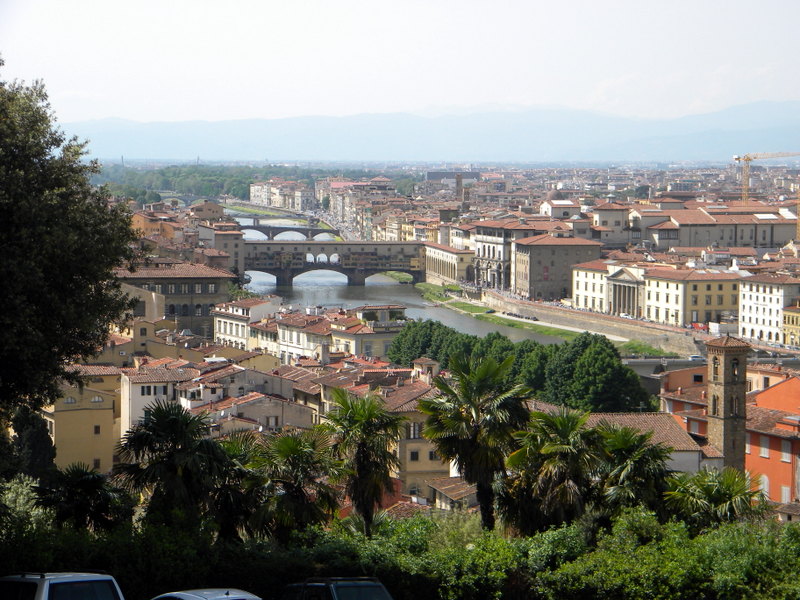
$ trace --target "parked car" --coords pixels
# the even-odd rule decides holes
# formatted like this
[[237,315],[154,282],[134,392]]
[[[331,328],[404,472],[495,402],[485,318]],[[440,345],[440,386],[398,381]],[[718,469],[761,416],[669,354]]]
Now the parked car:
[[705,358],[701,355],[691,355],[687,358],[691,361],[705,361]]
[[0,578],[0,599],[5,600],[124,600],[123,595],[116,581],[111,575],[95,573],[55,572],[43,573],[24,573],[11,575]]
[[377,578],[360,577],[342,578],[332,577],[330,578],[312,578],[300,583],[290,584],[285,588],[282,600],[392,600],[391,595]]
[[207,589],[200,589],[172,592],[157,596],[152,600],[261,600],[261,598],[253,594],[240,589],[228,588],[211,588]]

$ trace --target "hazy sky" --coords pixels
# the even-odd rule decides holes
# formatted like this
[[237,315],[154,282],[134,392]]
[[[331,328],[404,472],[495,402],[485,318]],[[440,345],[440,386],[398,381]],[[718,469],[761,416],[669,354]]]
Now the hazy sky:
[[800,100],[799,2],[795,0],[672,0],[664,3],[651,0],[483,0],[393,0],[256,0],[0,0],[0,51],[6,63],[0,78],[43,79],[60,122],[116,117],[142,121],[205,120],[392,112],[432,112],[462,108],[496,106],[563,106],[640,117],[666,117],[705,112],[758,100]]

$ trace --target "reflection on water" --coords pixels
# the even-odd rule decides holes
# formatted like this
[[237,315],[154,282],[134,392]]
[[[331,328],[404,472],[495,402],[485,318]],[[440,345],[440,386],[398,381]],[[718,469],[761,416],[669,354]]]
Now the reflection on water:
[[279,295],[284,299],[284,303],[295,308],[314,306],[350,308],[366,304],[401,304],[407,307],[406,313],[410,318],[435,320],[462,332],[468,332],[482,337],[494,331],[502,333],[515,342],[525,339],[532,339],[542,343],[561,343],[563,339],[537,334],[523,330],[484,322],[446,308],[429,306],[412,285],[404,285],[384,275],[375,275],[367,279],[365,286],[348,286],[345,274],[320,270],[303,274],[295,278],[293,287],[276,287],[274,276],[256,271],[247,271],[252,279],[248,288],[258,293]]

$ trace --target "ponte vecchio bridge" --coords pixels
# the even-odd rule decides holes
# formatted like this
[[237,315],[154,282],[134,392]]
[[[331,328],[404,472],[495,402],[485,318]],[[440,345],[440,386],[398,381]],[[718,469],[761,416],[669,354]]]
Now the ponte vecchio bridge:
[[291,286],[293,278],[305,272],[323,269],[342,273],[348,277],[348,285],[364,285],[366,277],[386,271],[397,271],[411,274],[415,283],[425,280],[425,245],[419,242],[329,241],[244,241],[244,271],[264,271],[276,277],[278,286]]

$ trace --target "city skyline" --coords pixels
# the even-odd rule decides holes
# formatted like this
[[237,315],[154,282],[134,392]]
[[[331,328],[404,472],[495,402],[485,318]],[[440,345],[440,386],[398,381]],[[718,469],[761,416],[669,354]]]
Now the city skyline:
[[370,113],[452,114],[489,109],[514,110],[533,107],[562,107],[652,120],[704,113],[753,102],[800,100],[800,83],[790,77],[798,63],[791,44],[800,5],[776,0],[755,6],[744,2],[674,2],[665,7],[624,1],[595,3],[579,1],[560,6],[545,3],[499,2],[488,8],[479,2],[402,3],[305,2],[301,6],[243,1],[224,6],[209,2],[142,2],[132,6],[83,0],[71,2],[7,0],[0,9],[0,37],[4,79],[44,80],[56,115],[62,123],[113,117],[145,122],[194,120],[269,119],[311,115],[339,116]]

